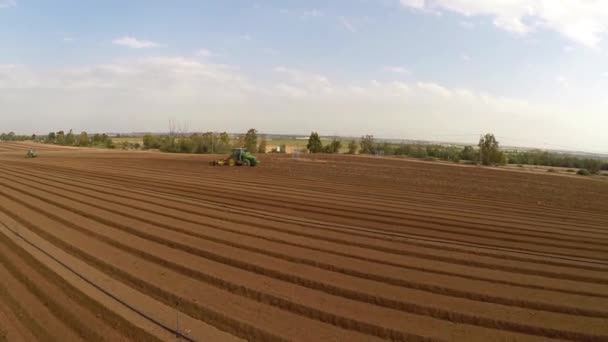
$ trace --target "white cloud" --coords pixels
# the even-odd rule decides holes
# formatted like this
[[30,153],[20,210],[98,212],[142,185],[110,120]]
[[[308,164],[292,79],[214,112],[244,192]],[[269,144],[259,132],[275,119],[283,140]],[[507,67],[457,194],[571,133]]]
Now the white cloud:
[[202,49],[197,50],[196,53],[197,56],[204,57],[204,58],[216,56],[216,54],[207,49],[202,48]]
[[409,70],[405,69],[407,68],[396,66],[387,66],[382,69],[386,72],[388,72],[400,74],[409,74]]
[[139,40],[133,37],[127,36],[123,36],[125,37],[118,38],[114,40],[113,39],[113,44],[118,45],[125,46],[131,48],[139,49],[144,48],[153,48],[158,47],[161,45],[160,44],[150,41],[143,40]]
[[524,34],[537,29],[546,29],[555,31],[574,42],[591,47],[596,47],[608,34],[608,1],[586,0],[504,0],[497,1],[473,0],[401,0],[400,4],[404,7],[422,10],[449,11],[461,14],[468,17],[479,16],[488,16],[492,18],[495,25],[501,29],[520,34]]
[[469,55],[465,54],[461,54],[460,58],[465,62],[469,63],[472,59]]
[[0,8],[5,8],[14,7],[17,5],[16,0],[0,0]]
[[425,0],[400,0],[401,5],[406,7],[410,7],[418,9],[424,9],[425,5]]
[[417,85],[418,88],[427,92],[444,97],[448,97],[452,95],[452,92],[448,89],[435,83],[429,82],[418,82]]
[[603,77],[604,77],[608,78],[608,71],[603,73]]
[[567,87],[569,86],[569,82],[567,78],[563,76],[559,75],[555,78],[555,80],[559,85],[563,87]]
[[[608,123],[605,116],[588,114],[573,106],[569,111],[578,113],[575,121],[561,124],[572,115],[561,105],[553,107],[516,99],[499,97],[473,90],[447,86],[431,81],[417,82],[337,81],[324,74],[280,66],[265,74],[250,73],[237,67],[207,62],[195,58],[157,57],[127,60],[83,67],[39,69],[22,65],[0,65],[0,108],[13,114],[3,119],[3,128],[20,132],[57,130],[70,126],[78,130],[101,131],[162,131],[167,129],[167,119],[179,114],[178,119],[190,122],[192,130],[216,129],[242,131],[253,125],[264,131],[304,133],[319,129],[338,134],[359,134],[371,133],[381,137],[412,138],[424,139],[439,132],[470,131],[493,131],[499,136],[525,136],[577,147],[581,136],[594,136],[586,148],[592,149],[608,145],[608,137],[599,133]],[[597,134],[586,134],[590,127],[597,127]],[[537,127],[546,127],[539,133]]]
[[342,27],[347,30],[353,33],[357,31],[357,29],[353,23],[348,19],[342,16],[343,17],[339,17],[339,22]]

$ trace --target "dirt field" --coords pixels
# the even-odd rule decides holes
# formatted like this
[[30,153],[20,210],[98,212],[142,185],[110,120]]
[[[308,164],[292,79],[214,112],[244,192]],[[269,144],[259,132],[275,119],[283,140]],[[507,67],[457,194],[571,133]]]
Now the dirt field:
[[[608,341],[608,182],[601,180],[359,156],[321,156],[293,158],[288,155],[261,155],[261,168],[209,167],[210,156],[81,149],[22,143],[0,143],[0,340],[72,341],[177,340],[206,341],[264,340],[323,341]],[[39,151],[39,159],[23,158],[30,145]]]

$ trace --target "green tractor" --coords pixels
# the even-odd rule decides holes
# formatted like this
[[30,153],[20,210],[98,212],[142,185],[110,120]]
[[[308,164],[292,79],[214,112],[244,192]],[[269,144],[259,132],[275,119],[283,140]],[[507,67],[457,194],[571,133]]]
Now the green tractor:
[[215,160],[210,162],[210,165],[215,166],[225,166],[223,165],[232,166],[249,166],[253,167],[259,165],[260,163],[258,159],[247,151],[246,149],[242,148],[235,148],[232,152],[228,158],[220,160]]
[[25,158],[36,158],[37,156],[37,152],[35,150],[31,149],[26,153]]

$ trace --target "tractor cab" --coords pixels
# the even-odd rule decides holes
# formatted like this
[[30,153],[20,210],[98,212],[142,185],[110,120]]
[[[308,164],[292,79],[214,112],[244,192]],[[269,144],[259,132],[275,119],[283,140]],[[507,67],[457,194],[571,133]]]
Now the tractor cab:
[[235,161],[240,162],[238,161],[242,162],[245,155],[248,154],[247,150],[244,148],[236,148],[234,149],[233,150],[231,156]]

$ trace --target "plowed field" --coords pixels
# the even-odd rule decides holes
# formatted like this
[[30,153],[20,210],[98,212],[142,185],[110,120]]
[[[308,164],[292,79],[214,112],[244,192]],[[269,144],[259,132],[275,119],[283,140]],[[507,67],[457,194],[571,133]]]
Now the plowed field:
[[[359,156],[310,156],[263,155],[260,168],[210,167],[208,161],[219,156],[185,155],[69,148],[29,143],[0,143],[0,339],[54,341],[190,340],[194,341],[283,340],[304,341],[608,341],[608,182],[596,179]],[[22,158],[32,145],[40,152],[37,159]]]

